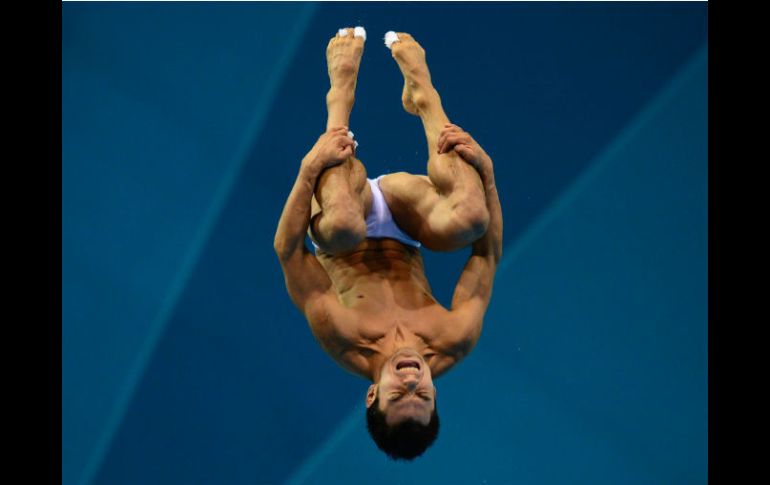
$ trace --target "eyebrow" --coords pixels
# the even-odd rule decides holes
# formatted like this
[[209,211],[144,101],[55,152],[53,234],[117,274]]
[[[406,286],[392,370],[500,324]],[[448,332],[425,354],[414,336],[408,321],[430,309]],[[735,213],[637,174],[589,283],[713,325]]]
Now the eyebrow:
[[416,408],[422,410],[430,410],[431,403],[427,401],[422,400],[416,401],[405,401],[401,400],[401,401],[391,403],[391,409],[394,411],[399,411],[403,409]]
[[[429,401],[430,401],[432,397],[428,391],[429,390],[423,389],[421,389],[416,392],[417,397],[424,400]],[[403,397],[406,394],[400,390],[399,389],[399,393],[397,396],[393,397],[389,397],[387,401],[392,402],[400,401]],[[425,394],[427,395],[427,399],[423,398],[420,394]]]

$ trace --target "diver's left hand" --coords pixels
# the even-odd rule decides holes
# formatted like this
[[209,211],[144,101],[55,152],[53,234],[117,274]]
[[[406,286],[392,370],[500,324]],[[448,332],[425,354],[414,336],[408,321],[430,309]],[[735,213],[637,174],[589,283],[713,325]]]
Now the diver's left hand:
[[448,122],[441,131],[438,142],[438,154],[448,153],[452,149],[461,156],[462,159],[473,166],[482,174],[492,171],[492,160],[483,149],[471,136],[471,135],[458,126]]

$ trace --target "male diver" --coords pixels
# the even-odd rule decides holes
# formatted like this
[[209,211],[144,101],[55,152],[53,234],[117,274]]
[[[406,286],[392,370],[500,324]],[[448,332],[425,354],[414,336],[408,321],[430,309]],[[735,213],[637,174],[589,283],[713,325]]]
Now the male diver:
[[[326,97],[328,113],[326,131],[302,160],[297,177],[281,215],[274,242],[290,298],[306,318],[318,343],[341,367],[372,382],[366,394],[367,427],[376,445],[392,459],[410,460],[422,454],[437,436],[439,422],[433,381],[470,353],[479,338],[502,248],[502,215],[494,178],[492,159],[467,132],[449,122],[430,76],[423,48],[409,34],[389,32],[384,39],[405,79],[402,100],[404,110],[421,118],[430,151],[426,176],[400,172],[368,179],[363,163],[355,156],[357,145],[348,127],[366,34],[362,27],[342,29],[329,41],[326,52],[331,87]],[[457,283],[449,310],[436,301],[424,274],[420,246],[436,251],[454,251],[469,245],[473,248]],[[315,253],[308,250],[304,241],[307,232],[315,247]]]

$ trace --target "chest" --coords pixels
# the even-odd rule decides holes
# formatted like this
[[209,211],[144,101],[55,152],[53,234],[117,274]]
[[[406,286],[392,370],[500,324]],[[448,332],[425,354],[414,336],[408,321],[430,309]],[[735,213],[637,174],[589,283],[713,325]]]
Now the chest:
[[354,351],[366,357],[378,354],[388,355],[398,348],[409,347],[420,351],[426,359],[432,354],[454,356],[467,353],[460,345],[468,340],[462,336],[463,322],[439,304],[413,311],[407,311],[402,308],[394,308],[373,317],[359,319],[346,337],[347,349]]
[[430,340],[430,325],[427,325],[417,317],[410,319],[391,314],[390,318],[382,318],[362,320],[359,322],[355,331],[354,341],[361,346],[377,346],[385,341],[396,344],[409,343],[420,341]]
[[447,325],[452,325],[452,321],[446,310],[437,304],[415,310],[409,310],[395,306],[379,312],[366,312],[352,311],[353,318],[337,321],[333,332],[328,335],[334,342],[326,341],[324,347],[329,355],[342,367],[358,375],[369,378],[373,370],[372,366],[391,355],[399,348],[408,347],[417,350],[434,370],[441,372],[446,365],[439,365],[439,361],[448,354],[441,342]]
[[399,348],[408,347],[417,350],[429,363],[437,353],[431,344],[433,332],[430,325],[425,325],[416,320],[411,321],[396,319],[390,319],[386,321],[362,321],[339,348],[339,352],[333,357],[342,366],[355,373],[366,376],[371,376],[372,366],[391,355]]

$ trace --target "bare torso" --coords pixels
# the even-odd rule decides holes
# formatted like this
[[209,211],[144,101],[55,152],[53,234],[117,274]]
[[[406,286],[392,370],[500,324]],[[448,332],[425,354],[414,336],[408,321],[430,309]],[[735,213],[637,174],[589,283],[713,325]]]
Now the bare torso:
[[340,302],[347,313],[333,325],[333,331],[315,332],[320,344],[342,367],[356,374],[370,379],[374,366],[379,365],[398,348],[408,346],[420,352],[436,377],[447,370],[457,362],[458,348],[465,345],[448,340],[443,330],[452,323],[453,315],[434,298],[424,272],[423,260],[419,250],[392,239],[366,239],[351,252],[336,257],[319,251],[316,257],[331,279]]

